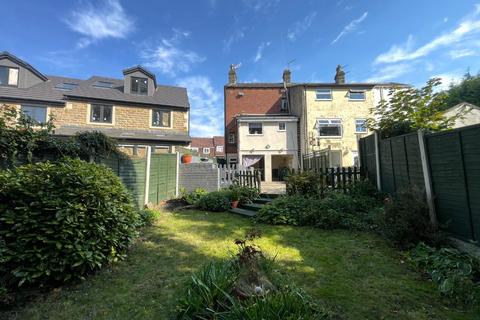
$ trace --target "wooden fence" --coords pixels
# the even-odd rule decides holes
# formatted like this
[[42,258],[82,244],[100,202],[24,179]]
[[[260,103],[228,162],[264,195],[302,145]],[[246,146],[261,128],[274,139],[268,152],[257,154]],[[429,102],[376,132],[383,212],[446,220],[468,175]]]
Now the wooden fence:
[[233,183],[236,185],[242,186],[246,186],[252,188],[254,188],[261,192],[261,172],[257,170],[253,171],[254,170],[249,170],[247,171],[240,171],[235,174],[235,179]]
[[425,134],[421,132],[381,140],[372,135],[360,139],[360,156],[362,169],[367,177],[376,183],[380,190],[393,194],[403,188],[414,185],[425,191],[429,205],[433,222],[437,222],[448,231],[460,238],[478,243],[480,239],[480,124],[442,132]]
[[329,153],[330,149],[326,149],[322,150],[307,154],[302,155],[302,161],[303,169],[306,170],[318,170],[327,168],[330,166],[329,161]]
[[249,168],[242,165],[230,164],[224,164],[222,165],[218,165],[218,170],[219,188],[226,188],[233,184],[238,175],[242,174],[246,174],[248,172],[253,172],[255,168]]

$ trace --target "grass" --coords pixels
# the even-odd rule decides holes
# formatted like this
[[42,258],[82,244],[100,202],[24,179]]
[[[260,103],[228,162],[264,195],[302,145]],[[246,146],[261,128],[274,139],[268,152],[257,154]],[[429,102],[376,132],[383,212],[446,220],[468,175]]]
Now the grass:
[[[28,303],[14,311],[0,313],[0,318],[25,319],[169,319],[174,311],[177,300],[192,272],[199,269],[206,262],[227,257],[229,251],[234,250],[233,239],[242,237],[252,225],[250,220],[227,213],[208,213],[197,211],[162,212],[156,220],[153,226],[146,229],[140,241],[133,247],[127,260],[116,264],[113,268],[102,271],[79,284],[57,289]],[[334,307],[344,319],[480,319],[480,310],[458,310],[449,306],[438,294],[434,284],[423,279],[420,274],[410,269],[397,252],[386,245],[383,240],[371,234],[342,231],[327,231],[304,227],[285,227],[261,225],[263,237],[257,241],[263,251],[273,255],[277,254],[277,262],[280,269],[290,275],[296,283],[316,299],[322,300]]]

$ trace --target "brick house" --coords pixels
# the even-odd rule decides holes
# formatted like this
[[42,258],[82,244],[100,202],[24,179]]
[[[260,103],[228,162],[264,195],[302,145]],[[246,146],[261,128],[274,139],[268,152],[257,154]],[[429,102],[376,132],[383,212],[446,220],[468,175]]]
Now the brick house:
[[205,157],[216,158],[217,160],[221,160],[225,158],[225,148],[224,137],[220,136],[216,136],[212,137],[193,137],[190,145],[190,149],[195,152],[199,155]]
[[186,88],[160,85],[156,83],[155,75],[140,66],[123,70],[123,79],[117,79],[95,76],[85,80],[56,76],[46,76],[24,61],[7,52],[0,52],[0,106],[7,105],[13,106],[40,122],[45,122],[51,115],[54,119],[55,135],[70,136],[78,132],[92,130],[100,131],[118,140],[121,145],[148,145],[153,147],[156,152],[173,152],[176,146],[186,146],[190,143],[189,130],[189,103]]
[[252,166],[262,172],[262,179],[267,182],[279,179],[282,169],[298,167],[298,141],[297,137],[298,123],[298,118],[290,112],[287,99],[287,89],[290,85],[290,71],[286,70],[283,75],[284,82],[274,83],[238,83],[235,70],[232,65],[229,72],[229,82],[224,88],[225,135],[226,147],[226,159],[229,164],[237,163],[247,166]]

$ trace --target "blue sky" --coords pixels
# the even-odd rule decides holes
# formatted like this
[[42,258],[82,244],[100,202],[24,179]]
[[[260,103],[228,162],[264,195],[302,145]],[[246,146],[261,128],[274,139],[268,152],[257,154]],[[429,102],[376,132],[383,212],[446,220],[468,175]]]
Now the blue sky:
[[229,64],[239,64],[238,77],[241,82],[264,81],[280,81],[283,69],[290,63],[293,81],[302,82],[332,82],[336,64],[345,65],[348,82],[369,81],[396,81],[420,85],[433,76],[443,77],[445,85],[460,78],[468,70],[476,74],[480,69],[480,4],[470,0],[372,1],[348,0],[289,1],[285,0],[223,0],[129,1],[125,0],[37,1],[5,1],[2,6],[4,14],[0,20],[0,50],[7,50],[31,63],[43,73],[84,78],[94,75],[122,78],[121,69],[140,63],[156,73],[158,83],[188,87],[191,106],[191,133],[197,137],[223,133],[223,86],[226,82]]

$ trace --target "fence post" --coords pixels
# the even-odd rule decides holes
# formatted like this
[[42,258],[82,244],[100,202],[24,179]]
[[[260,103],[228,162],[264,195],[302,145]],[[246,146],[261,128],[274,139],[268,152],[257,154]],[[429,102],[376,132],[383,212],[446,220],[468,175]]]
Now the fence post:
[[177,150],[176,155],[176,183],[175,196],[178,197],[179,195],[179,170],[180,158],[180,154]]
[[378,131],[375,131],[374,134],[375,151],[376,171],[377,189],[381,191],[382,187],[381,182],[381,176],[380,157],[379,146],[380,140]]
[[[149,186],[150,176],[151,156],[151,146],[147,146],[146,148],[146,152],[147,160],[146,158],[145,182],[145,186],[144,205],[147,205],[149,201]],[[178,184],[178,179],[177,181],[177,186]],[[177,173],[178,175],[178,170]]]
[[432,225],[436,229],[438,225],[435,210],[435,205],[433,197],[433,193],[429,168],[428,161],[426,146],[424,132],[423,130],[418,130],[418,137],[420,153],[421,160],[426,194],[428,207],[429,207],[430,220]]

